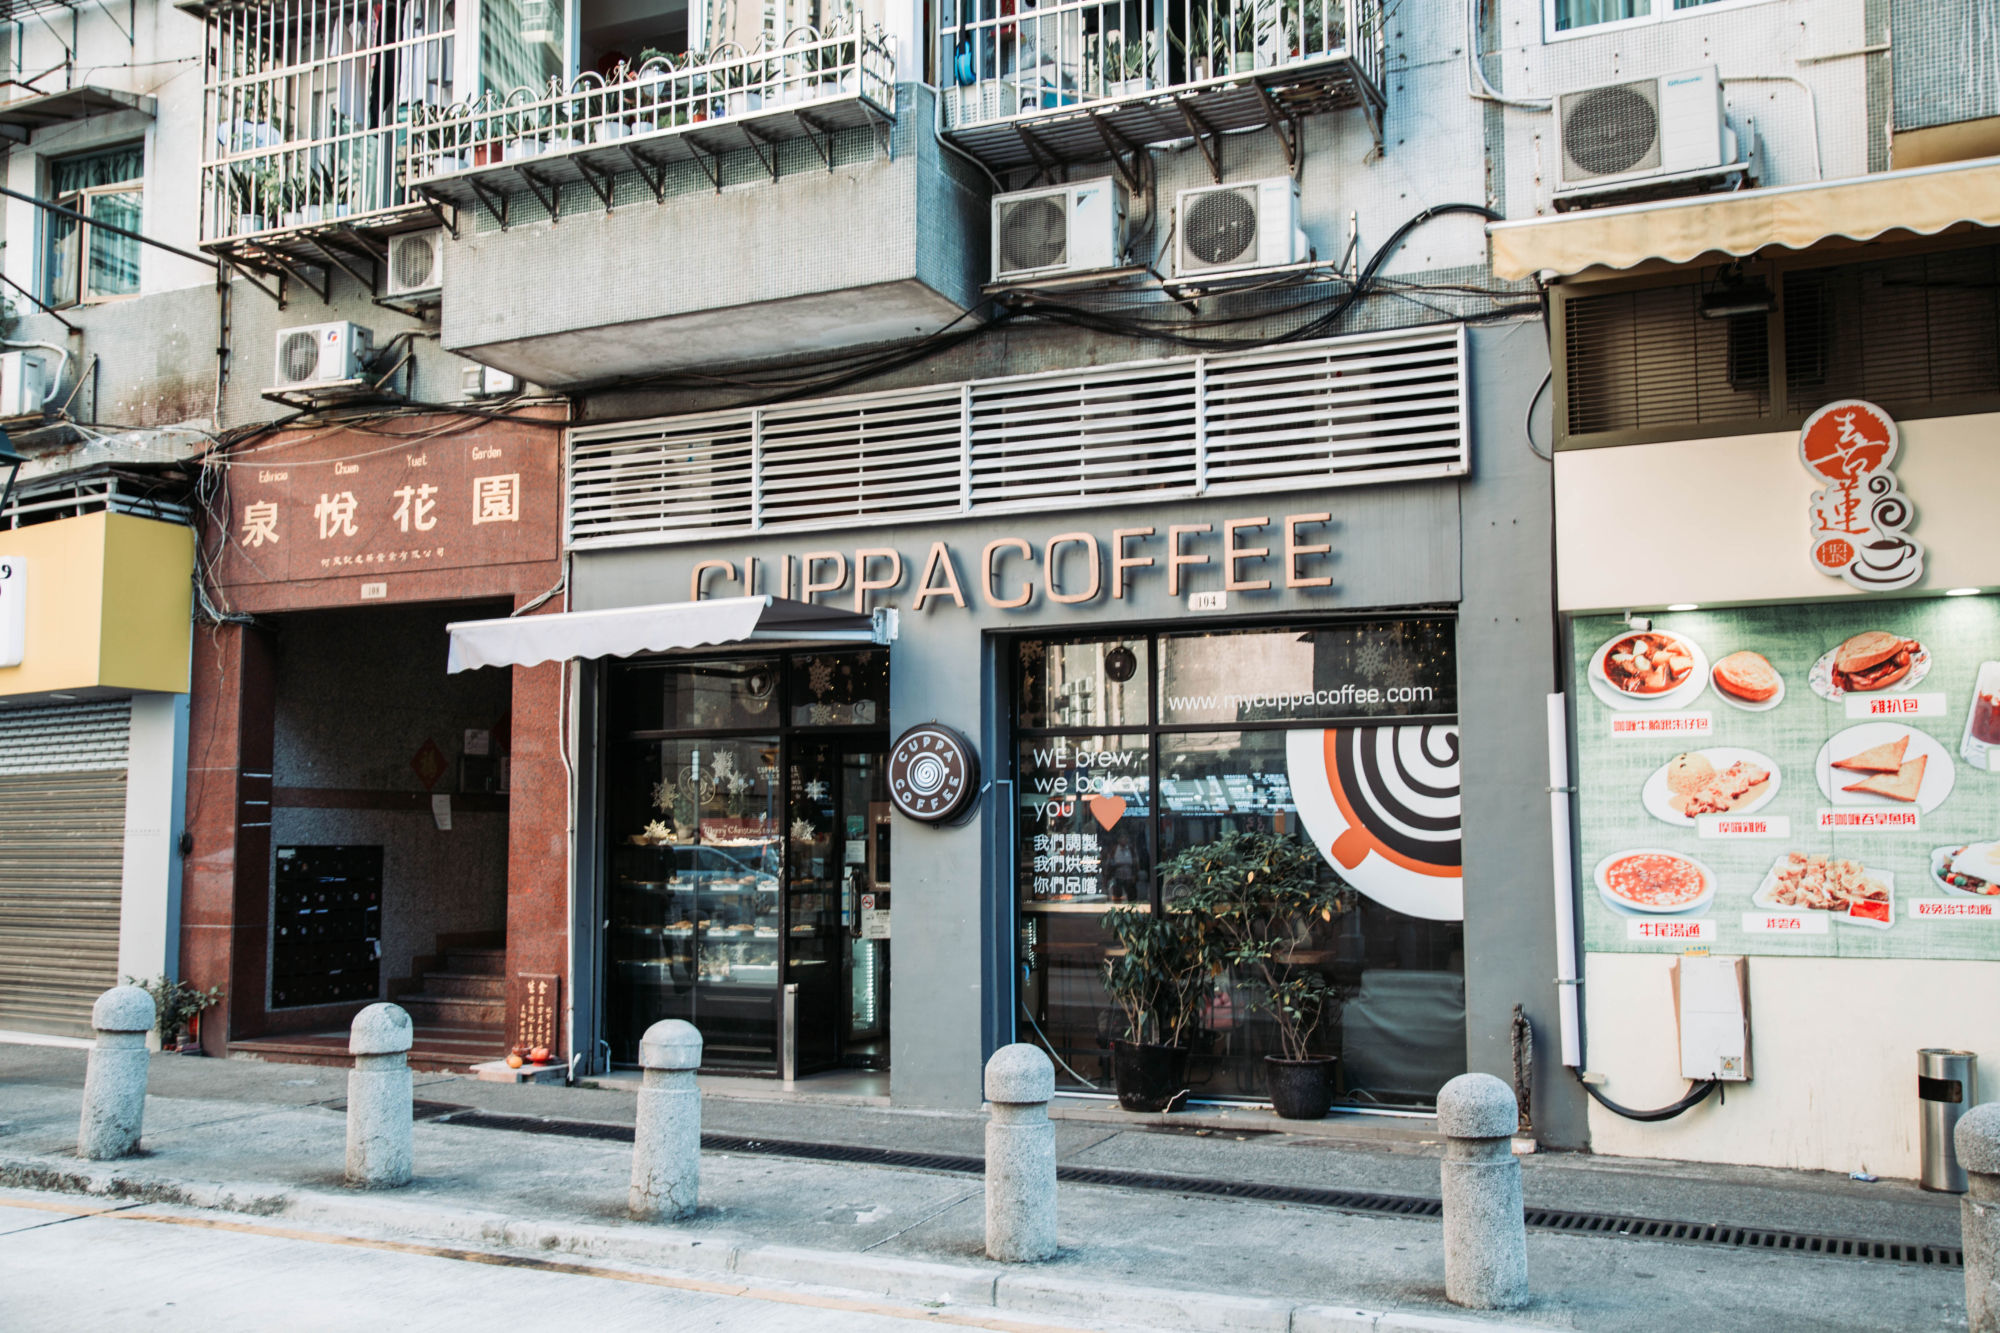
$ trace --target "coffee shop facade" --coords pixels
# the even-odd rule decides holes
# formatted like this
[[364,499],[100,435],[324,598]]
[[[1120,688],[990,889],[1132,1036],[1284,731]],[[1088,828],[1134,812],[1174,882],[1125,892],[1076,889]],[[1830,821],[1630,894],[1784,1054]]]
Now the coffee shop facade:
[[[559,647],[578,662],[573,1018],[576,1049],[627,1065],[647,1021],[686,1016],[703,1028],[712,1067],[800,1075],[840,1066],[885,1070],[898,1105],[976,1104],[984,1055],[1014,1039],[1050,1048],[1065,1088],[1108,1093],[1113,1014],[1098,983],[1107,908],[1160,905],[1159,865],[1233,828],[1309,838],[1349,888],[1349,908],[1311,942],[1346,1003],[1319,1041],[1342,1059],[1347,1103],[1417,1110],[1466,1067],[1514,1076],[1513,1015],[1554,1023],[1542,700],[1554,680],[1548,589],[1549,473],[1521,428],[1547,355],[1532,323],[1399,330],[1239,354],[1187,357],[573,430],[568,447],[571,606],[582,615],[754,597],[844,611],[851,625],[714,635],[668,653]],[[1194,1096],[1258,1099],[1272,1035],[1227,985],[1209,1011]],[[965,801],[943,821],[896,812],[891,777],[927,792],[963,780]],[[1541,1102],[1551,1142],[1573,1134],[1576,1109],[1560,1094]],[[942,733],[969,753],[911,766]]]

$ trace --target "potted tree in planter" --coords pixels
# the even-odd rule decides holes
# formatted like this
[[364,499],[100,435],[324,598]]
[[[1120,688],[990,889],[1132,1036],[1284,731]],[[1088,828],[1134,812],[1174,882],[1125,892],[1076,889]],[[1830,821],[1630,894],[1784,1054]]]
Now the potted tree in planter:
[[1314,1036],[1330,1020],[1336,1023],[1344,996],[1307,957],[1314,929],[1350,909],[1351,897],[1310,844],[1268,833],[1232,831],[1213,841],[1183,850],[1162,869],[1173,906],[1201,919],[1217,957],[1250,992],[1250,1008],[1268,1015],[1278,1032],[1281,1054],[1264,1056],[1274,1108],[1285,1119],[1317,1119],[1325,1115],[1333,1099],[1336,1057],[1313,1052]]
[[1190,913],[1115,909],[1104,914],[1103,925],[1121,948],[1101,965],[1106,991],[1124,1018],[1125,1039],[1113,1039],[1113,1081],[1121,1107],[1129,1111],[1154,1112],[1170,1109],[1185,1093],[1190,1045],[1220,967],[1201,919]]
[[162,974],[150,981],[127,976],[125,983],[145,990],[155,1002],[156,1026],[162,1050],[198,1054],[199,1048],[192,1035],[192,1029],[200,1013],[222,1000],[224,992],[220,986],[202,990]]

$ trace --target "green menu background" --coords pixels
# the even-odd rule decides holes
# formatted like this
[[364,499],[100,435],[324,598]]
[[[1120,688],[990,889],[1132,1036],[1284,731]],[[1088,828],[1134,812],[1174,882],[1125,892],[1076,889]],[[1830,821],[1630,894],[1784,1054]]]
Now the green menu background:
[[[1972,769],[1959,752],[1980,665],[2000,657],[2000,597],[1901,599],[1856,598],[1801,605],[1657,614],[1652,624],[1699,644],[1710,666],[1733,651],[1762,653],[1785,679],[1784,701],[1767,712],[1742,711],[1708,684],[1675,712],[1709,712],[1714,722],[1711,736],[1612,737],[1612,718],[1632,715],[1604,704],[1589,684],[1589,664],[1603,644],[1629,631],[1616,615],[1576,618],[1571,691],[1575,718],[1579,872],[1585,947],[1602,952],[1680,953],[1690,942],[1629,940],[1626,917],[1605,904],[1596,885],[1595,868],[1614,852],[1651,847],[1690,855],[1717,873],[1718,891],[1703,915],[1717,926],[1708,948],[1717,954],[2000,960],[2000,920],[1916,920],[1908,909],[1912,899],[1946,897],[1929,875],[1932,848],[2000,838],[2000,774]],[[1830,736],[1861,721],[1847,719],[1844,702],[1828,702],[1812,690],[1807,677],[1816,660],[1855,633],[1878,629],[1920,641],[1931,653],[1930,671],[1909,693],[1944,693],[1944,715],[1895,719],[1936,739],[1950,757],[1956,782],[1944,803],[1922,817],[1918,832],[1817,830],[1817,812],[1828,805],[1814,778],[1814,759]],[[1648,814],[1639,793],[1651,774],[1679,752],[1723,746],[1752,749],[1775,760],[1783,778],[1779,792],[1757,815],[1790,817],[1788,839],[1706,839]],[[1896,923],[1886,931],[1831,920],[1828,934],[1793,937],[1746,933],[1740,921],[1773,862],[1789,850],[1848,858],[1894,874]]]

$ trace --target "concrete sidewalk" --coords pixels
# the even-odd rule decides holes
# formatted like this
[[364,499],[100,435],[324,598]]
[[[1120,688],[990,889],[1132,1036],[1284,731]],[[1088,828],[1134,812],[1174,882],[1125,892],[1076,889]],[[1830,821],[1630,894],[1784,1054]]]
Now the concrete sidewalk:
[[[0,1046],[0,1183],[226,1208],[306,1225],[648,1264],[675,1271],[822,1284],[910,1302],[937,1301],[1069,1320],[1091,1327],[1338,1329],[1436,1326],[1468,1317],[1443,1303],[1441,1233],[1437,1222],[1157,1191],[1065,1184],[1062,1194],[1062,1256],[1047,1266],[992,1265],[981,1257],[982,1206],[977,1176],[748,1154],[705,1154],[702,1214],[682,1227],[638,1226],[622,1219],[630,1149],[615,1142],[418,1122],[416,1185],[382,1196],[341,1186],[343,1070],[156,1057],[143,1158],[89,1168],[72,1156],[83,1064],[80,1051]],[[1962,1275],[1958,1269],[1530,1231],[1533,1307],[1488,1323],[1609,1330],[1779,1328],[1867,1329],[1964,1327]],[[1824,1176],[1543,1155],[1525,1159],[1530,1204],[1955,1245],[1957,1202],[1891,1183],[1866,1186]],[[1065,1164],[1435,1197],[1435,1142],[1350,1142],[1323,1136],[1159,1132],[1079,1120],[1057,1127]],[[704,1128],[733,1136],[977,1155],[981,1116],[709,1097]],[[447,1076],[419,1076],[419,1100],[504,1114],[629,1125],[634,1101],[625,1091],[486,1084]]]

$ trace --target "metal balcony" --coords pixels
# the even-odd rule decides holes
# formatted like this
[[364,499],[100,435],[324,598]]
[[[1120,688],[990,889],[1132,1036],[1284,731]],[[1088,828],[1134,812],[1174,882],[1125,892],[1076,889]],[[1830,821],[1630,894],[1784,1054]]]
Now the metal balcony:
[[1357,107],[1380,145],[1384,57],[1381,0],[1081,0],[1014,6],[1002,0],[947,0],[938,46],[946,135],[996,171],[1034,166],[1046,172],[1066,163],[1125,157],[1148,145],[1193,138],[1220,182],[1217,140],[1223,133],[1264,128],[1276,134],[1296,168],[1299,121],[1310,115]]

